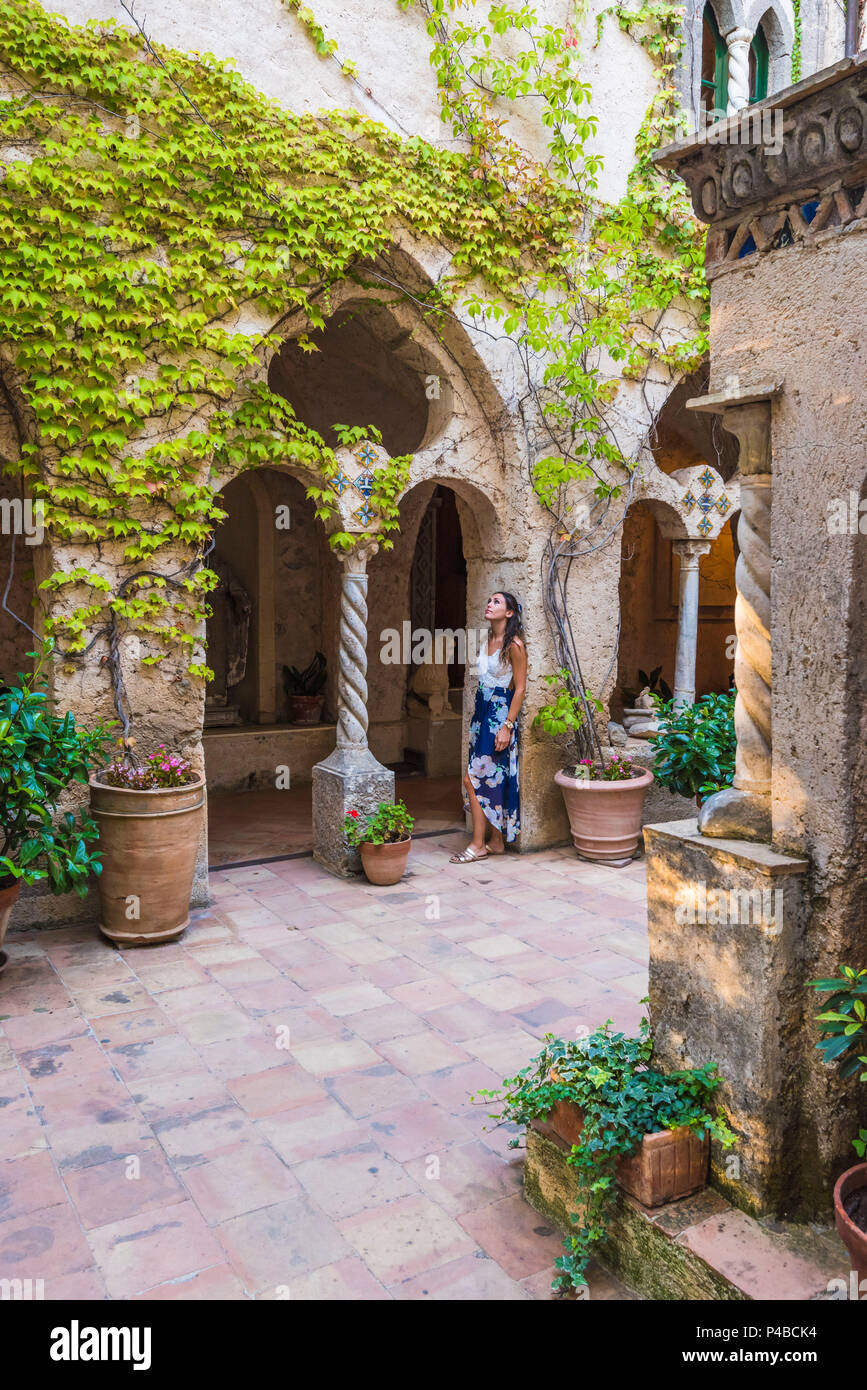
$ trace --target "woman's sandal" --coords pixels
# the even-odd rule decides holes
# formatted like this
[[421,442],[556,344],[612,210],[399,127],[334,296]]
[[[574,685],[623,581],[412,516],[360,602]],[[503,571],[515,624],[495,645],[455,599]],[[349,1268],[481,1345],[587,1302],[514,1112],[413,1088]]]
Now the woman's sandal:
[[481,854],[475,853],[469,846],[463,850],[450,857],[449,862],[455,864],[465,864],[480,861],[488,857],[488,853],[487,849]]

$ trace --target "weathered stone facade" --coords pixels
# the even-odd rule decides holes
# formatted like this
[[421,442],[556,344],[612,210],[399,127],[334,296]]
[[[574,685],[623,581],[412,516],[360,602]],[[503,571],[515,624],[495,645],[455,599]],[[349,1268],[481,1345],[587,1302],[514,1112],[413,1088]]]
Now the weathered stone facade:
[[[382,664],[377,650],[383,630],[399,628],[409,615],[412,558],[426,507],[437,487],[451,489],[456,499],[466,571],[466,626],[478,626],[489,592],[508,588],[522,601],[530,665],[522,747],[522,850],[566,840],[566,817],[551,780],[564,754],[531,724],[548,691],[542,679],[557,663],[542,596],[542,576],[552,523],[530,487],[529,473],[541,449],[520,366],[511,342],[454,320],[439,337],[429,329],[410,292],[435,284],[449,269],[449,252],[403,228],[395,228],[393,247],[377,261],[377,272],[408,290],[400,307],[378,308],[376,292],[347,284],[330,297],[331,323],[350,313],[369,316],[370,348],[363,366],[382,386],[377,422],[392,455],[411,442],[414,457],[393,552],[381,551],[368,562],[368,700],[370,752],[381,763],[399,761],[407,740],[406,669]],[[285,729],[280,665],[305,663],[318,648],[329,657],[326,712],[332,725],[339,717],[341,563],[301,494],[304,475],[288,462],[285,470],[223,478],[230,515],[223,541],[244,586],[256,598],[248,668],[236,694],[246,711],[244,732],[203,730],[205,691],[173,657],[152,668],[139,664],[145,649],[132,637],[122,640],[126,691],[141,749],[164,741],[188,756],[199,771],[211,760],[230,787],[263,785],[272,767],[284,763],[308,781],[330,735]],[[230,58],[263,93],[298,111],[351,105],[400,132],[452,144],[441,120],[421,15],[387,2],[361,8],[327,0],[316,13],[344,54],[358,60],[360,80],[350,83],[335,64],[317,57],[301,24],[279,0],[253,0],[240,21],[237,7],[203,0],[182,7],[161,0],[147,10],[148,31],[160,42]],[[639,465],[625,501],[645,504],[662,536],[677,547],[705,536],[681,499],[710,463],[717,494],[732,478],[706,440],[696,451],[694,425],[677,405],[683,433],[664,463],[653,449],[653,424],[683,385],[674,373],[657,367],[646,382],[620,381],[617,406],[620,447]],[[612,200],[623,194],[638,130],[656,87],[648,55],[609,18],[595,43],[597,5],[580,27],[599,128],[592,146],[605,156],[599,194]],[[624,501],[607,544],[571,565],[566,595],[587,686],[607,701],[633,672],[617,672]],[[61,705],[86,718],[115,714],[102,642],[88,664],[56,667],[53,690]],[[96,558],[48,539],[33,557],[36,581],[84,562],[106,575],[121,568],[122,545],[104,545]],[[714,660],[701,664],[692,668],[692,688],[725,684],[728,608],[719,604]],[[311,421],[335,418],[323,393],[362,391],[346,377],[346,362],[317,394],[308,392],[301,403]],[[112,0],[68,0],[59,8],[73,22],[120,17]],[[88,910],[85,904],[30,897],[31,920],[58,920]],[[521,109],[511,114],[512,129],[532,155],[544,151],[545,131]],[[678,623],[669,604],[662,650],[640,659],[666,664],[673,682]],[[824,6],[803,4],[813,37],[804,59],[813,67],[828,57],[818,38]],[[731,346],[716,350],[715,377],[738,368],[741,340],[735,326]],[[271,327],[245,307],[228,326],[252,336]],[[671,309],[660,331],[677,341],[690,320],[685,310]],[[10,644],[9,661],[20,660],[29,639],[7,624],[0,641]],[[283,353],[261,364],[260,379],[280,389]],[[294,513],[294,530],[274,531],[274,510],[285,501]],[[796,701],[786,705],[796,743],[806,736]],[[562,24],[564,7],[551,1],[540,6],[540,19]],[[187,557],[180,552],[159,556],[164,573],[179,571]],[[195,901],[205,901],[206,847],[202,844]],[[474,693],[471,677],[463,694],[463,743]],[[289,320],[283,325],[288,351],[305,325]],[[69,590],[62,598],[39,598],[57,611],[76,602]],[[779,784],[780,805],[791,818],[791,786]],[[24,586],[10,594],[19,612],[29,597]],[[774,52],[778,75],[784,77],[785,43]],[[722,512],[713,513],[713,541],[726,525]],[[437,394],[419,396],[420,382],[437,381]],[[665,792],[671,816],[683,814],[682,804]],[[759,20],[732,12],[730,28]],[[728,516],[737,508],[737,483],[729,489]],[[794,824],[787,833],[795,849],[803,837]],[[693,585],[688,594],[693,619],[698,601]]]
[[[740,812],[732,807],[733,834],[769,841],[766,851],[808,863],[805,903],[773,944],[788,942],[784,974],[726,959],[732,933],[762,934],[761,925],[684,926],[679,966],[668,951],[651,958],[651,998],[655,1017],[678,1013],[682,1021],[677,1045],[665,1031],[667,1056],[717,1061],[741,1085],[753,1071],[754,1057],[738,1053],[737,1028],[722,1055],[693,999],[688,956],[709,951],[707,987],[736,1002],[749,969],[749,1015],[757,1056],[784,1047],[786,1077],[768,1070],[762,1095],[754,1097],[754,1121],[777,1125],[776,1108],[785,1094],[787,1145],[770,1167],[764,1194],[768,1209],[812,1212],[830,1203],[829,1182],[851,1157],[850,1139],[865,1116],[864,1088],[841,1082],[815,1053],[817,999],[807,982],[836,974],[843,963],[860,969],[867,959],[864,840],[867,814],[864,792],[867,673],[865,658],[867,551],[859,508],[867,490],[867,418],[863,409],[867,373],[863,307],[867,293],[867,56],[862,52],[775,98],[785,117],[785,145],[775,161],[755,144],[683,145],[662,153],[661,160],[687,180],[698,214],[709,222],[708,273],[712,285],[710,398],[703,404],[720,412],[755,462],[755,447],[741,428],[744,412],[760,408],[767,436],[767,634],[770,650],[767,785],[755,791],[767,799],[766,836],[751,815],[736,825]],[[694,879],[696,868],[677,864],[694,840],[688,831],[680,849],[660,852],[656,912],[670,914],[676,890]],[[753,766],[762,761],[752,744]],[[719,842],[706,839],[708,855]]]

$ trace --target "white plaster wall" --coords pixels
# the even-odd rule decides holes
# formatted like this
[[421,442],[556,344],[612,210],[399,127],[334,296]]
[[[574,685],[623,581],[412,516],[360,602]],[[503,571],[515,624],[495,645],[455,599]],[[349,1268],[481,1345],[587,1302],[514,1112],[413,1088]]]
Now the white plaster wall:
[[[264,94],[297,113],[351,107],[407,136],[417,134],[438,145],[455,146],[450,123],[441,122],[435,75],[429,63],[430,45],[421,10],[400,11],[396,0],[315,0],[311,8],[328,37],[337,41],[337,56],[358,65],[358,82],[346,77],[334,59],[318,57],[302,24],[280,0],[188,0],[151,0],[138,10],[152,40],[175,48],[212,54],[223,60],[232,59],[241,74]],[[647,55],[608,18],[601,43],[595,48],[596,13],[605,7],[604,0],[593,0],[581,25],[575,21],[573,0],[540,0],[537,7],[540,24],[562,25],[572,19],[587,77],[593,88],[592,109],[599,119],[599,136],[587,147],[605,156],[606,166],[600,181],[600,196],[614,199],[623,193],[636,135],[654,90],[653,66]],[[117,0],[54,0],[48,7],[80,25],[91,19],[113,19],[127,28],[132,24]],[[508,110],[513,136],[536,156],[544,155],[547,136],[536,115],[538,103],[527,99]]]

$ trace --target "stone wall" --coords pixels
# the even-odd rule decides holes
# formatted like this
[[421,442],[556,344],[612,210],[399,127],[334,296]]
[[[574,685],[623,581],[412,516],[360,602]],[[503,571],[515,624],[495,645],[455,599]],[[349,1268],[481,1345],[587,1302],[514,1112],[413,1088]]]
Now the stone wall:
[[817,999],[807,981],[836,974],[841,964],[867,965],[865,741],[867,726],[867,544],[857,510],[867,488],[867,417],[864,410],[867,351],[864,314],[867,289],[867,129],[863,114],[867,80],[867,54],[862,53],[781,96],[787,138],[781,165],[747,143],[674,149],[662,158],[687,179],[697,211],[709,222],[708,271],[712,289],[710,390],[736,401],[754,391],[771,401],[771,516],[772,788],[773,850],[810,860],[809,907],[792,962],[797,985],[783,1023],[798,1057],[799,1118],[790,1135],[803,1209],[817,1209],[830,1201],[829,1183],[853,1156],[849,1140],[867,1117],[867,1088],[839,1081],[833,1069],[823,1068],[815,1051]]

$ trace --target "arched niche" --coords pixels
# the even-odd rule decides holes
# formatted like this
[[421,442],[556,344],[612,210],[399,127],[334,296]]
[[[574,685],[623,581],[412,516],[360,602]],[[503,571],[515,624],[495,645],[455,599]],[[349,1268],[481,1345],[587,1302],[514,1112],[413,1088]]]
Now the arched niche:
[[36,583],[35,567],[42,536],[38,509],[34,508],[21,478],[2,471],[5,466],[14,465],[20,457],[22,440],[20,424],[11,393],[0,378],[0,685],[14,683],[18,673],[32,670],[33,659],[27,655],[34,650],[37,639],[33,630],[39,627],[35,607]]
[[319,433],[332,448],[339,443],[332,427],[337,424],[352,426],[374,425],[381,431],[383,447],[393,456],[415,453],[425,443],[431,428],[432,403],[436,402],[438,415],[449,409],[450,387],[414,337],[385,306],[368,299],[349,299],[330,317],[324,328],[307,334],[313,350],[288,337],[269,365],[268,386],[289,401],[299,419]]
[[[237,708],[237,723],[267,725],[280,724],[286,717],[283,665],[304,668],[323,644],[324,570],[336,564],[328,552],[327,537],[305,495],[305,484],[286,470],[261,469],[244,471],[223,487],[220,501],[228,517],[215,531],[215,547],[208,561],[221,577],[221,587],[211,598],[212,617],[208,621],[208,656],[215,675],[205,722],[214,726],[214,696],[227,695],[227,705]],[[227,667],[237,656],[239,623],[246,608],[250,608],[243,677],[226,690]],[[331,654],[327,704],[336,687],[336,648]]]

